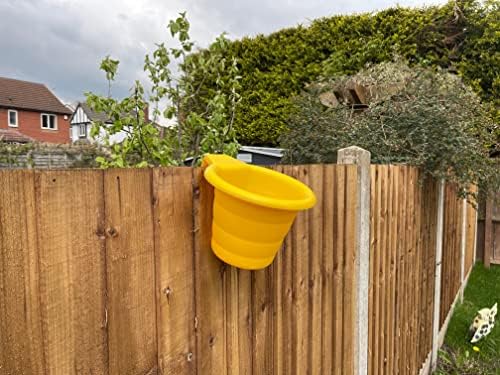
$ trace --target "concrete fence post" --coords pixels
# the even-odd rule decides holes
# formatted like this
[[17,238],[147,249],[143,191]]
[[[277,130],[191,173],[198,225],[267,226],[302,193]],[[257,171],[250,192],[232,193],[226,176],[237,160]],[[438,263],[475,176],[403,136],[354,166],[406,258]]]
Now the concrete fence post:
[[466,275],[465,274],[465,257],[466,253],[467,231],[467,200],[463,198],[462,217],[462,224],[461,247],[461,276],[460,281],[461,279],[460,290],[460,301],[463,302],[464,292],[464,284]]
[[369,301],[369,273],[370,251],[370,160],[371,156],[370,152],[355,146],[338,150],[337,164],[353,164],[357,165],[357,187],[358,197],[357,196],[356,229],[356,254],[357,254],[355,267],[356,283],[356,299],[357,319],[355,319],[354,374],[359,375],[368,375],[368,327],[369,321],[368,317]]
[[430,373],[434,372],[437,364],[439,344],[440,318],[440,301],[441,297],[442,263],[443,241],[444,217],[444,188],[445,184],[443,179],[439,182],[438,197],[437,222],[436,233],[436,247],[435,280],[434,301],[433,326],[432,347]]

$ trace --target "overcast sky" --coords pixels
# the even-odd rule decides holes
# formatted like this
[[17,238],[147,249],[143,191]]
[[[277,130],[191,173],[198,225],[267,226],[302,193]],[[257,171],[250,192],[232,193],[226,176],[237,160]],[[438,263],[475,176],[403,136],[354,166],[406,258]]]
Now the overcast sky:
[[120,60],[119,75],[113,91],[117,96],[125,95],[135,79],[144,77],[142,70],[144,55],[154,49],[154,43],[169,40],[165,25],[181,11],[187,11],[192,27],[191,36],[198,46],[207,46],[220,32],[227,31],[231,40],[247,35],[266,34],[283,28],[307,23],[315,18],[337,14],[380,10],[398,4],[405,6],[427,5],[446,2],[442,0],[402,0],[398,2],[391,0],[187,0],[0,0],[0,76],[44,83],[65,102],[72,102],[83,99],[83,93],[87,91],[107,93],[107,85],[103,74],[98,69],[101,59],[108,54]]

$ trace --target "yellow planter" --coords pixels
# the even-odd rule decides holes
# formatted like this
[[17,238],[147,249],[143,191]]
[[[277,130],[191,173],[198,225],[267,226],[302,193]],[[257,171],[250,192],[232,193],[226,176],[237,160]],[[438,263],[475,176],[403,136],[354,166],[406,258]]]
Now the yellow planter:
[[267,267],[273,260],[292,224],[298,211],[310,208],[316,203],[315,195],[308,187],[296,179],[275,171],[261,167],[247,164],[225,155],[218,155],[208,154],[203,161],[205,179],[215,188],[214,195],[212,233],[211,246],[216,256],[225,262],[239,268],[246,269],[259,269]]

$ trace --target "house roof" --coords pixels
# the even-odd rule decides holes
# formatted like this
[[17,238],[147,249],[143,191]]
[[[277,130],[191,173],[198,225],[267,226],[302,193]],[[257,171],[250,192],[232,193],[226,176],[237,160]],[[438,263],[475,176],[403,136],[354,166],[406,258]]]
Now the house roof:
[[80,102],[75,110],[75,114],[78,107],[81,107],[89,119],[91,121],[95,121],[110,122],[109,118],[105,113],[93,111],[85,102]]
[[16,130],[10,129],[0,129],[0,141],[8,142],[25,143],[32,142],[35,140],[34,139],[23,134]]
[[[113,121],[109,119],[109,118],[105,113],[101,112],[97,112],[91,109],[91,107],[85,102],[79,102],[76,107],[70,120],[73,125],[73,120],[77,115],[76,123],[77,125],[81,121],[77,116],[78,109],[81,108],[87,117],[90,122],[99,121],[106,123],[112,123]],[[136,111],[132,111],[131,114],[135,116]],[[152,122],[148,117],[147,122]],[[156,122],[155,125],[160,126]]]
[[8,78],[0,77],[0,107],[31,110],[42,112],[47,112],[71,115],[71,110],[64,106],[54,94],[43,84],[24,81]]

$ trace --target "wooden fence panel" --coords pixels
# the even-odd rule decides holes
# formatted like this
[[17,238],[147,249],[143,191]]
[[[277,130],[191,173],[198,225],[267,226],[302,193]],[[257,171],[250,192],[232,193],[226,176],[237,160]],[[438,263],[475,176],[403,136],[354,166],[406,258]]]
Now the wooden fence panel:
[[196,354],[197,368],[198,374],[215,375],[223,375],[227,373],[226,342],[226,328],[225,324],[226,314],[226,296],[225,292],[228,280],[225,274],[227,266],[216,257],[210,248],[214,190],[210,184],[203,178],[201,169],[193,169],[194,193],[193,211],[194,219],[195,280],[196,296],[196,313],[195,324],[197,332]]
[[[216,258],[210,248],[213,189],[202,177],[201,169],[176,168],[66,171],[58,172],[0,171],[0,315],[0,368],[11,373],[194,374],[250,375],[285,374],[354,374],[354,333],[356,322],[356,254],[357,166],[342,165],[311,166],[279,166],[274,168],[307,183],[315,192],[319,203],[311,210],[299,213],[273,264],[264,270],[249,272],[230,267]],[[437,208],[437,182],[422,179],[419,170],[405,166],[372,166],[369,308],[369,374],[416,374],[432,347],[432,336]],[[461,201],[455,199],[453,187],[446,187],[442,312],[445,316],[460,284]],[[467,227],[466,270],[471,267],[472,227]]]
[[437,194],[437,186],[435,181],[430,179],[425,179],[420,193],[422,205],[420,232],[421,244],[422,280],[420,284],[421,292],[420,317],[418,342],[420,343],[419,350],[419,359],[417,363],[423,364],[432,346],[432,334],[435,276],[435,248],[436,244]]
[[371,167],[371,247],[369,305],[370,316],[369,333],[369,374],[417,374],[432,347],[432,309],[435,261],[435,243],[437,208],[437,192],[434,181],[428,180],[422,181],[420,173],[416,168],[401,166],[390,166],[379,165]]
[[195,371],[194,355],[195,351],[195,304],[193,234],[193,219],[192,172],[190,168],[162,168],[153,170],[153,189],[156,274],[156,282],[158,351],[160,371],[165,374],[189,374]]
[[[309,360],[308,358],[310,354],[308,350],[309,337],[309,247],[307,234],[309,229],[308,213],[304,211],[298,213],[292,230],[293,236],[293,270],[294,278],[293,291],[295,297],[292,315],[292,320],[294,323],[292,341],[292,363],[293,373],[297,375],[307,373],[309,366]],[[308,182],[307,169],[303,166],[295,166],[292,170],[292,176],[306,183]]]
[[227,308],[226,317],[226,323],[227,367],[228,375],[245,375],[252,374],[253,330],[252,297],[252,274],[250,271],[237,269],[230,266],[227,270],[227,275],[228,281],[226,291],[226,304]]
[[410,277],[409,282],[408,296],[410,297],[408,303],[408,317],[409,331],[407,337],[407,370],[409,374],[416,373],[416,361],[415,357],[416,351],[414,346],[416,342],[416,313],[418,309],[416,307],[420,305],[416,295],[416,290],[419,288],[418,277],[419,268],[416,259],[416,255],[418,250],[416,242],[416,235],[419,231],[416,220],[417,215],[416,208],[416,201],[417,195],[416,191],[419,182],[416,168],[411,168],[409,172],[410,176],[409,193],[409,207],[407,212],[409,220],[408,227],[409,236],[408,247],[408,268]]
[[273,291],[274,287],[273,282],[273,265],[265,269],[252,272],[252,280],[251,303],[253,322],[253,326],[252,345],[253,343],[252,369],[253,373],[270,374],[274,374],[274,337],[273,316],[275,307],[273,303]]
[[463,203],[462,199],[458,198],[456,187],[451,184],[446,184],[445,189],[444,223],[443,240],[442,280],[441,289],[440,327],[442,326],[459,290],[461,283],[460,277],[461,273],[461,253],[462,225]]
[[356,317],[356,290],[357,277],[355,270],[357,241],[356,234],[356,215],[358,202],[357,183],[357,167],[352,165],[346,165],[345,205],[344,250],[344,267],[343,312],[343,368],[344,374],[354,374],[354,344]]
[[398,222],[397,217],[399,205],[399,169],[394,166],[389,166],[389,205],[387,215],[390,225],[388,237],[389,237],[390,257],[389,281],[390,285],[389,291],[388,306],[389,321],[388,336],[389,345],[388,349],[387,366],[387,373],[394,373],[396,366],[396,323],[397,289],[396,276],[397,256],[398,240],[396,234],[398,231]]
[[411,186],[413,198],[411,208],[412,220],[411,229],[411,264],[412,276],[410,289],[411,293],[411,304],[415,307],[411,310],[411,315],[410,320],[411,324],[410,333],[411,331],[410,342],[407,344],[410,349],[410,368],[411,373],[416,373],[420,367],[421,363],[417,363],[418,359],[417,351],[414,346],[418,341],[419,316],[418,309],[422,304],[420,297],[421,279],[422,268],[421,267],[420,256],[422,252],[420,239],[421,233],[420,229],[421,221],[421,197],[420,174],[418,168],[412,168],[412,175]]
[[41,374],[45,372],[44,349],[44,340],[42,335],[39,274],[40,263],[37,245],[35,183],[34,178],[34,172],[22,171],[0,171],[0,305],[0,372],[8,374]]
[[323,329],[325,322],[322,312],[322,302],[323,276],[324,272],[323,265],[323,236],[324,230],[323,225],[324,217],[323,210],[324,206],[323,191],[323,185],[324,179],[323,168],[315,166],[308,166],[309,185],[315,194],[317,199],[316,205],[308,211],[309,217],[309,230],[308,234],[309,242],[309,300],[310,310],[309,314],[310,345],[309,349],[311,353],[310,364],[309,366],[311,375],[320,375],[322,372],[322,357]]
[[[464,275],[467,275],[470,271],[472,267],[474,262],[476,238],[475,239],[477,222],[476,217],[476,209],[471,203],[467,203],[466,214],[466,251],[465,256]],[[477,194],[477,186],[474,186],[472,190]]]
[[157,347],[155,275],[155,265],[152,202],[151,170],[145,169],[106,170],[104,177],[105,212],[106,220],[106,252],[108,308],[107,312],[109,359],[109,371],[110,375],[135,374],[146,374],[157,371]]
[[438,220],[437,216],[438,208],[438,202],[437,198],[439,189],[437,181],[432,180],[428,180],[426,186],[425,194],[426,198],[430,200],[428,208],[429,221],[429,228],[427,232],[428,238],[428,249],[430,249],[428,253],[428,267],[427,274],[429,289],[428,287],[427,302],[427,317],[428,321],[426,328],[428,331],[426,343],[426,348],[432,348],[432,338],[434,307],[435,307],[434,300],[435,280],[436,274],[436,252],[431,249],[436,249],[437,241],[437,232]]
[[334,300],[333,313],[334,311],[334,323],[333,364],[336,375],[342,374],[345,367],[343,355],[343,347],[342,342],[344,317],[343,312],[344,296],[343,294],[345,286],[344,282],[345,236],[345,224],[346,216],[345,212],[346,206],[346,171],[345,167],[336,167],[337,196],[337,200],[334,225],[336,237],[333,266],[334,277],[333,278]]
[[36,173],[36,206],[39,260],[40,296],[42,315],[42,330],[44,335],[45,369],[46,374],[66,373],[102,373],[106,371],[107,365],[105,318],[105,260],[103,236],[104,208],[102,190],[103,186],[102,171],[53,171]]
[[322,272],[322,309],[321,314],[323,322],[322,325],[322,349],[321,353],[322,363],[322,370],[324,374],[334,374],[335,365],[333,361],[334,345],[335,337],[333,316],[335,300],[333,283],[334,263],[335,252],[337,251],[335,244],[336,230],[335,221],[337,189],[335,175],[335,168],[331,165],[324,165],[322,193],[323,205],[323,227],[322,231],[323,237]]
[[[295,224],[284,240],[283,248],[280,251],[275,262],[276,266],[275,279],[281,281],[276,283],[275,300],[276,309],[275,342],[275,367],[278,374],[293,374],[293,361],[292,359],[293,345],[292,341],[294,336],[293,329],[294,325],[293,320],[295,298],[293,277],[294,279],[293,268],[294,251]],[[281,172],[289,175],[293,175],[293,168],[290,166],[279,166],[274,168]]]

